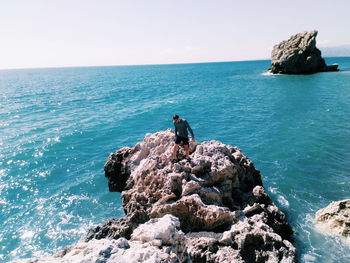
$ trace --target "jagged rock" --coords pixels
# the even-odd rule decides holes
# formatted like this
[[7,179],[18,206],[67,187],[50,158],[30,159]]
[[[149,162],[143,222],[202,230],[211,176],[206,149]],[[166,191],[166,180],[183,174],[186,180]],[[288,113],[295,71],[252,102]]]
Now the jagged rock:
[[275,233],[271,227],[263,223],[260,214],[253,217],[249,218],[243,216],[237,223],[233,224],[230,230],[225,232],[220,236],[215,237],[211,236],[206,233],[195,236],[189,236],[186,241],[188,252],[194,262],[210,262],[214,263],[225,262],[282,262],[286,263],[291,262],[296,262],[295,249],[293,245],[287,240],[283,240],[279,235]]
[[152,209],[151,214],[152,217],[158,217],[162,216],[166,214],[173,214],[177,216],[181,220],[182,224],[181,223],[182,229],[186,232],[200,230],[213,230],[217,228],[227,226],[231,224],[233,219],[233,216],[231,212],[228,208],[214,205],[205,205],[197,193],[193,195],[186,196],[177,201],[173,203],[156,206]]
[[170,215],[167,215],[161,218],[153,219],[135,229],[132,236],[131,240],[120,238],[116,240],[112,239],[94,239],[88,242],[78,242],[76,245],[68,247],[64,250],[52,256],[49,256],[38,259],[27,259],[16,261],[18,263],[84,263],[93,262],[116,263],[114,262],[123,263],[144,262],[151,263],[170,262],[168,263],[190,262],[185,246],[185,235],[179,228],[180,224],[178,219]]
[[[180,219],[182,229],[186,232],[196,230],[212,230],[230,225],[232,218],[231,210],[244,208],[252,195],[252,191],[255,186],[262,184],[260,174],[254,167],[251,161],[241,153],[238,148],[223,144],[217,141],[204,142],[200,144],[192,144],[191,162],[184,159],[174,164],[170,162],[174,134],[169,130],[164,132],[158,132],[154,134],[147,134],[143,142],[137,144],[132,148],[123,148],[115,154],[111,154],[105,166],[106,175],[109,181],[109,185],[115,185],[118,189],[125,187],[122,193],[123,205],[127,217],[132,216],[136,213],[144,215],[144,223],[151,217],[160,217],[166,214],[172,214]],[[114,156],[119,156],[118,162],[115,162]],[[125,159],[119,158],[124,155],[127,150]],[[116,165],[115,169],[108,168]]]
[[287,221],[285,214],[277,207],[266,193],[262,186],[256,186],[252,192],[252,196],[249,203],[243,211],[247,217],[252,216],[256,214],[260,214],[264,215],[263,222],[272,227],[276,233],[277,233],[284,239],[289,239],[293,232]]
[[300,33],[291,36],[289,40],[283,41],[277,45],[274,46],[271,56],[272,58],[272,63],[269,71],[274,74],[308,74],[325,71],[338,71],[338,65],[327,66],[324,60],[321,56],[321,52],[316,46],[316,38],[318,31],[315,30],[311,31],[307,31]]
[[317,227],[323,232],[328,234],[340,236],[344,237],[350,241],[350,199],[334,202],[333,202],[325,208],[321,209],[316,212],[316,217]]
[[103,239],[101,238],[117,239],[121,237],[124,237],[130,239],[131,235],[133,231],[138,225],[134,223],[130,217],[125,217],[123,218],[119,218],[117,219],[113,218],[106,220],[103,225],[95,227],[95,228],[89,230],[88,234],[86,235],[85,240],[86,242],[92,239]]
[[[130,173],[125,165],[125,164],[128,159],[129,154],[130,156],[131,150],[129,147],[124,147],[116,152],[114,155],[114,153],[109,156],[107,161],[104,167],[105,175],[108,178],[112,176],[116,176],[119,177],[115,180],[109,180],[109,191],[114,192],[119,192],[123,190]],[[119,182],[116,185],[115,182]]]
[[199,263],[204,262],[273,262],[296,263],[295,249],[290,242],[292,231],[283,212],[274,204],[263,188],[260,173],[253,164],[238,148],[223,144],[217,141],[210,141],[199,143],[191,142],[190,161],[183,159],[184,155],[182,146],[178,156],[180,160],[176,164],[170,161],[174,140],[174,133],[170,130],[146,135],[143,141],[130,148],[126,147],[110,155],[104,168],[110,191],[122,191],[122,199],[125,217],[120,219],[109,219],[102,225],[90,230],[84,240],[56,255],[45,259],[58,258],[63,261],[50,261],[54,262],[114,262],[177,262]]
[[[116,175],[107,174],[109,185],[125,185],[122,192],[123,206],[127,217],[131,217],[136,213],[143,214],[145,218],[155,218],[170,214],[179,218],[181,230],[187,233],[185,241],[192,262],[255,262],[250,260],[254,257],[261,262],[295,262],[295,249],[290,242],[292,231],[283,212],[281,212],[266,193],[263,187],[259,171],[255,169],[252,163],[238,148],[223,144],[217,141],[204,142],[191,145],[191,161],[181,160],[173,165],[170,161],[174,134],[169,130],[152,134],[147,134],[143,142],[137,144],[132,148],[128,148],[129,153],[125,160],[120,160],[128,176],[126,183],[120,182],[120,170],[116,169]],[[215,232],[233,231],[233,226],[238,223],[244,230],[241,234],[247,245],[235,245],[236,240],[226,243]],[[255,254],[251,256],[256,239],[258,248]],[[259,229],[259,235],[255,238],[253,229]],[[251,228],[254,224],[260,227]],[[105,166],[110,166],[109,160]],[[180,152],[180,159],[184,154]]]

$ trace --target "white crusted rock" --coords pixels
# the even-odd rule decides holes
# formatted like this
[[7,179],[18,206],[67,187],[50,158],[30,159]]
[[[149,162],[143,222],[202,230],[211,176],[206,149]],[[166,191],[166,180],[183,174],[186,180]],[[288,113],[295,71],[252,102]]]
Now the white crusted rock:
[[180,224],[179,219],[171,215],[168,214],[160,218],[156,218],[152,219],[144,224],[140,225],[139,227],[135,229],[130,239],[134,241],[137,240],[143,242],[143,243],[148,242],[152,242],[156,240],[162,241],[160,245],[174,245],[183,242],[184,236],[183,232],[178,230],[180,228]]
[[317,224],[316,225],[318,229],[327,234],[345,237],[350,242],[350,199],[346,199],[341,201],[333,202],[325,208],[321,209],[316,212],[316,220]]
[[167,262],[171,263],[182,262],[190,262],[186,252],[185,243],[185,237],[183,232],[177,229],[179,226],[179,220],[171,215],[167,215],[158,219],[153,219],[137,228],[132,235],[132,239],[128,241],[124,238],[120,238],[116,240],[104,239],[94,239],[88,242],[78,242],[76,245],[68,247],[62,251],[54,255],[36,259],[26,259],[12,262],[15,263],[94,263],[98,262],[111,263],[133,263],[142,262],[154,263]]

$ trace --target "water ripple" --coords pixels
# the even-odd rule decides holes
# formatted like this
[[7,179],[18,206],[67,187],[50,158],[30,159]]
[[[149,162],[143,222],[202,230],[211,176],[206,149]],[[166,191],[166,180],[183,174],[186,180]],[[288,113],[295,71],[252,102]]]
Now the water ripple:
[[[348,198],[350,166],[350,155],[347,147],[350,143],[350,75],[344,72],[303,76],[273,76],[262,74],[269,65],[269,61],[253,61],[249,62],[127,67],[105,67],[0,71],[0,211],[0,222],[7,227],[0,230],[1,261],[47,254],[77,241],[91,225],[99,223],[110,217],[119,217],[123,215],[119,193],[109,193],[103,173],[103,165],[109,153],[121,147],[132,145],[143,138],[144,134],[172,127],[171,116],[175,113],[186,118],[191,124],[199,141],[216,139],[241,148],[261,172],[264,184],[274,201],[286,212],[295,232],[295,238],[301,262],[346,262],[350,248],[339,240],[318,233],[313,226],[314,213],[332,201]],[[350,68],[350,59],[342,59],[342,68]]]

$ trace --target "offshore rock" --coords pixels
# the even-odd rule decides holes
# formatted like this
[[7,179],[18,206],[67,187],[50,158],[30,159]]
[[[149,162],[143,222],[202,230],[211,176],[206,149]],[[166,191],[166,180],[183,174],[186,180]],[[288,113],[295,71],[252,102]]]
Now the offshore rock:
[[316,212],[316,217],[317,227],[323,232],[333,235],[345,237],[350,242],[350,199],[340,201],[333,202],[325,208],[321,209]]
[[333,71],[338,71],[338,65],[333,65],[327,66],[324,59],[321,56],[321,52],[316,46],[316,38],[318,31],[315,30],[311,31],[307,31],[300,33],[291,36],[289,40],[283,41],[277,45],[274,46],[271,56],[272,58],[272,63],[269,71],[274,74],[309,74],[318,72]]
[[181,146],[178,156],[179,161],[173,164],[170,159],[174,142],[174,133],[170,130],[145,135],[144,141],[138,143],[133,147],[125,147],[110,155],[105,165],[105,171],[110,191],[121,191],[122,201],[126,217],[115,219],[108,219],[105,223],[90,230],[85,239],[53,256],[35,260],[18,262],[89,262],[185,262],[189,263],[212,262],[273,262],[296,263],[296,250],[291,243],[292,230],[288,223],[284,214],[273,202],[263,188],[260,173],[253,164],[238,148],[215,141],[208,141],[200,143],[190,142],[190,160],[184,159],[184,152]]

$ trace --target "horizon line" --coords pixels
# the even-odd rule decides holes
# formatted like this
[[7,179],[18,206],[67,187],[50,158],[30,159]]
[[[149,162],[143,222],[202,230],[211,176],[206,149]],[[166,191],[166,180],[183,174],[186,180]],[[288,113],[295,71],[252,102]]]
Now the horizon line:
[[31,67],[20,67],[4,68],[0,68],[0,70],[16,70],[37,69],[50,69],[71,68],[78,68],[99,67],[112,67],[143,66],[147,66],[168,65],[174,65],[191,64],[195,64],[216,63],[222,63],[237,62],[252,61],[256,61],[271,60],[269,59],[246,59],[242,60],[237,60],[217,61],[207,61],[189,62],[169,63],[159,63],[129,64],[125,64],[95,65],[84,65],[64,66],[56,66],[40,67],[42,66],[35,67],[37,66]]
[[[17,70],[41,69],[57,69],[72,68],[76,68],[109,67],[126,67],[131,66],[129,67],[138,66],[151,66],[172,65],[177,65],[194,64],[198,64],[219,63],[223,63],[242,62],[257,61],[261,61],[272,60],[269,58],[266,58],[262,59],[248,59],[238,60],[216,61],[210,61],[194,62],[190,62],[168,63],[156,63],[134,64],[122,64],[100,65],[85,65],[63,66],[56,66],[40,67],[42,66],[36,67],[22,67],[4,68],[0,68],[0,71]],[[334,56],[330,57],[322,57],[325,58],[343,58],[350,57],[350,56]]]

